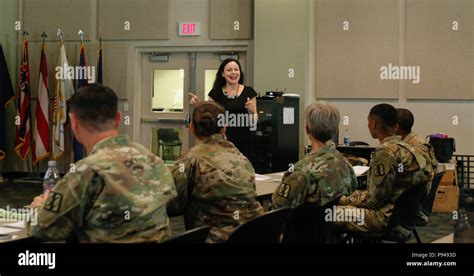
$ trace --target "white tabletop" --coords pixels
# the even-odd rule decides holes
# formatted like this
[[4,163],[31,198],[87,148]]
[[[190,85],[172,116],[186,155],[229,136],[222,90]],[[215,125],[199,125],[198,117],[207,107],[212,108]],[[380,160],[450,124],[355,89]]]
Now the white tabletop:
[[280,185],[284,172],[279,172],[281,173],[275,173],[267,174],[263,175],[269,178],[268,179],[262,180],[259,179],[260,175],[256,175],[256,186],[257,196],[272,195],[279,185]]
[[0,243],[15,241],[28,238],[26,229],[24,228],[17,228],[19,224],[15,225],[14,223],[16,223],[14,221],[4,222],[0,221],[0,233],[4,233],[8,236],[0,236]]

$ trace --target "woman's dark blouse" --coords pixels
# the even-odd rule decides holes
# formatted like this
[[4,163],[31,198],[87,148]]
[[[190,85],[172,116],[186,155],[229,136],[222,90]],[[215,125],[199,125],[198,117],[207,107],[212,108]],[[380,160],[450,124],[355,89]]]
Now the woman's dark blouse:
[[[257,96],[257,94],[253,88],[248,86],[245,86],[241,94],[236,98],[230,99],[223,93],[222,89],[217,89],[213,88],[209,93],[208,96],[225,108],[225,110],[229,112],[229,116],[231,114],[239,115],[237,114],[249,114],[248,110],[245,107],[245,103],[247,102],[247,98],[251,99]],[[250,126],[238,127],[229,127],[228,125],[226,132],[227,139],[236,145],[236,146],[244,155],[250,159],[251,155],[251,133]]]

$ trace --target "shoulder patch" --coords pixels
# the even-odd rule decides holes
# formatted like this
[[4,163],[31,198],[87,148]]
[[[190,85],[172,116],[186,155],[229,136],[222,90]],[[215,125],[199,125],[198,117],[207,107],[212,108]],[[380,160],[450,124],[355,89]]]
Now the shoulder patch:
[[380,165],[375,165],[374,168],[374,176],[381,176],[385,175],[384,165],[382,164],[378,164]]
[[63,195],[59,193],[53,192],[51,191],[45,203],[44,208],[46,210],[51,211],[49,212],[59,213],[63,197]]
[[278,195],[284,198],[288,198],[291,188],[291,186],[286,184],[281,184],[279,190]]

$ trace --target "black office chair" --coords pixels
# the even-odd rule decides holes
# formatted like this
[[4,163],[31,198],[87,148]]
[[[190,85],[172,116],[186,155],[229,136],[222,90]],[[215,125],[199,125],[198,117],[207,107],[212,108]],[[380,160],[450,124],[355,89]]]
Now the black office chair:
[[423,211],[427,213],[427,214],[431,214],[433,205],[436,195],[437,190],[440,182],[446,171],[442,171],[444,172],[437,173],[435,177],[433,179],[430,191],[426,198],[424,200],[422,204]]
[[288,207],[273,210],[265,214],[250,220],[236,228],[234,232],[230,236],[227,241],[227,243],[280,243],[287,219],[292,212],[292,208]]
[[369,146],[369,144],[365,142],[361,141],[353,141],[349,143],[349,146]]
[[[407,190],[400,195],[396,202],[386,230],[382,233],[377,234],[371,233],[350,232],[345,238],[346,241],[352,238],[364,242],[375,243],[379,243],[383,241],[388,241],[400,243],[406,243],[411,237],[411,233],[415,236],[417,243],[422,243],[420,238],[416,229],[416,224],[419,207],[422,198],[426,196],[426,187],[423,185],[418,185]],[[410,235],[401,237],[394,231],[398,227],[402,227],[407,230],[411,231]]]
[[339,196],[322,206],[318,206],[308,203],[304,203],[296,207],[291,214],[286,225],[282,243],[321,243],[337,241],[337,238],[331,230],[325,220],[325,211],[327,208],[331,208],[338,203],[340,196]]
[[210,231],[210,227],[206,226],[202,226],[194,229],[192,229],[174,237],[168,240],[164,241],[164,243],[170,243],[174,244],[179,243],[205,243]]
[[179,147],[179,152],[178,157],[181,153],[182,145],[182,143],[179,138],[179,132],[174,129],[166,129],[162,128],[164,129],[158,129],[157,133],[158,145],[158,149],[162,149],[162,153],[161,157],[164,161],[169,160],[173,160],[173,150],[171,150],[175,147]]

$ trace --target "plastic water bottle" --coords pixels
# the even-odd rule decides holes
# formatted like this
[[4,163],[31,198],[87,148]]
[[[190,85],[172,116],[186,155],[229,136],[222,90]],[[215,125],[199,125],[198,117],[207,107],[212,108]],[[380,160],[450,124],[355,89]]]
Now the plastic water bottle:
[[46,197],[53,188],[57,182],[60,178],[59,172],[58,171],[56,167],[56,161],[48,161],[48,168],[44,176],[43,185],[43,192]]
[[349,130],[347,129],[345,129],[344,138],[344,144],[345,146],[349,146],[350,141]]

